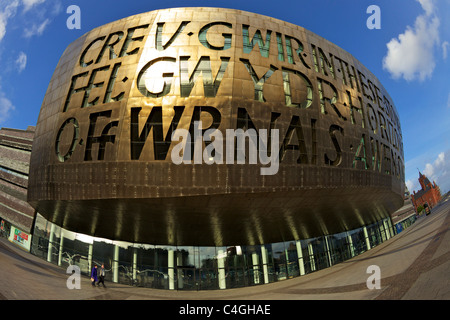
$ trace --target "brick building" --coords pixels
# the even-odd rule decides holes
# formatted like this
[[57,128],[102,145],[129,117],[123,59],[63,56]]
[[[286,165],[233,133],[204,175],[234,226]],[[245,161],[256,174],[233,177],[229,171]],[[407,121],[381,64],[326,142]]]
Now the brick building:
[[439,187],[436,184],[434,180],[432,184],[427,177],[419,171],[419,182],[422,188],[417,193],[415,190],[412,196],[412,200],[416,211],[419,206],[423,206],[426,204],[431,208],[435,206],[441,199],[441,195]]

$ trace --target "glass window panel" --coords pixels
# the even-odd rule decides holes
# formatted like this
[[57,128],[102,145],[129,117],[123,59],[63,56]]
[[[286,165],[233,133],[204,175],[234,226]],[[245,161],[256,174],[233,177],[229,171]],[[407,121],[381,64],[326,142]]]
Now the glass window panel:
[[[48,244],[47,221],[39,214],[37,214],[36,217],[32,240],[31,249],[31,253],[32,253],[41,258],[46,259],[48,250]],[[10,224],[5,221],[4,226],[4,233],[6,238],[9,237],[10,229]]]

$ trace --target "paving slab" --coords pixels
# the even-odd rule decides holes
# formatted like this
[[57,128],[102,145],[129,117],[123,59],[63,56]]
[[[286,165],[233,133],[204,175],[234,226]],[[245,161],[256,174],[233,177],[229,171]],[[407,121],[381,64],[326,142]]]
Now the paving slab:
[[[258,286],[222,290],[200,291],[174,291],[133,287],[116,283],[106,283],[107,288],[92,287],[89,278],[82,277],[80,289],[68,289],[66,284],[69,276],[64,269],[54,265],[21,249],[4,238],[0,238],[0,300],[157,300],[161,301],[208,300],[286,300],[450,300],[450,234],[447,232],[450,224],[450,200],[434,208],[432,214],[419,219],[409,228],[374,248],[349,260],[328,268],[296,278]],[[381,274],[380,289],[368,289],[367,281],[371,274],[367,272],[368,267],[373,265],[378,266]]]

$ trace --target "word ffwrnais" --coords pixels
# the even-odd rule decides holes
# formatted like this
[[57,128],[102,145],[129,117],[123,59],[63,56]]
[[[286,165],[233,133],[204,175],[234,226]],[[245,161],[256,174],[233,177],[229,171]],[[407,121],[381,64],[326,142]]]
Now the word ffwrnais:
[[[248,164],[258,164],[258,158],[261,165],[271,165],[267,167],[260,168],[260,175],[274,175],[278,172],[279,166],[279,129],[270,129],[270,134],[268,137],[268,130],[264,129],[257,130],[249,128],[245,131],[242,129],[226,129],[225,140],[221,131],[217,129],[202,130],[202,121],[194,121],[193,135],[186,129],[176,129],[171,136],[172,142],[180,142],[172,148],[171,159],[174,164],[191,164],[192,154],[193,154],[193,164],[202,164],[203,162],[209,165],[214,163],[219,164],[245,164],[248,157]],[[248,154],[246,151],[246,138],[248,138]],[[203,143],[207,146],[203,149]],[[270,147],[270,153],[267,151]]]

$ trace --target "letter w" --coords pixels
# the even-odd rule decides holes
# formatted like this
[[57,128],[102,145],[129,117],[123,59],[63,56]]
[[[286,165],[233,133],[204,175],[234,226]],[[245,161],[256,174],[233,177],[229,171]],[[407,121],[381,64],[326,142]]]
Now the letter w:
[[255,32],[254,37],[253,36],[251,43],[249,40],[249,26],[247,25],[243,25],[243,49],[244,53],[249,54],[253,49],[256,43],[258,44],[261,56],[266,58],[269,57],[269,53],[271,36],[271,30],[267,30],[266,35],[266,40],[265,44],[262,38],[261,32],[259,29]]
[[199,75],[202,74],[203,82],[204,93],[205,97],[215,97],[217,93],[227,67],[230,57],[220,57],[221,61],[221,65],[213,82],[212,77],[212,73],[211,66],[210,57],[206,56],[202,56],[198,62],[195,68],[190,77],[189,78],[188,64],[189,56],[180,56],[180,91],[181,97],[188,97],[190,94]]
[[177,127],[184,109],[182,106],[175,106],[174,109],[175,113],[166,135],[163,140],[162,107],[153,107],[139,135],[139,115],[142,108],[141,107],[131,108],[130,134],[131,156],[131,160],[138,160],[140,156],[148,136],[153,127],[153,138],[154,160],[165,160],[170,146],[172,133]]

